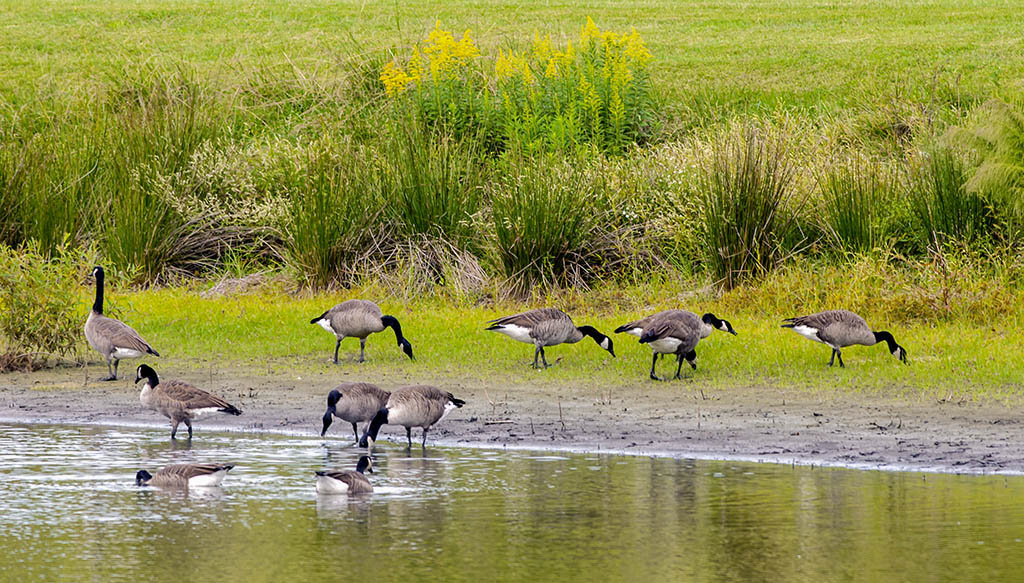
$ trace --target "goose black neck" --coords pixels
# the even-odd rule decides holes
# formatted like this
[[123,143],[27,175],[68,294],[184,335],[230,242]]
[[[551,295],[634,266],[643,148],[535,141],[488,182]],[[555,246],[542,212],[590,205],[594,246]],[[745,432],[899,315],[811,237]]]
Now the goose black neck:
[[367,456],[361,456],[357,464],[356,471],[360,473],[360,474],[364,474],[366,470],[370,464],[370,458]]
[[152,475],[145,470],[141,470],[137,472],[136,479],[136,485],[139,486],[144,485],[148,480],[152,479]]
[[601,333],[591,326],[586,325],[584,326],[577,327],[578,331],[585,336],[591,337],[599,345],[608,337]]
[[95,299],[92,310],[98,314],[103,314],[103,308],[104,278],[104,273],[102,267],[96,267],[94,271],[96,283],[96,288]]
[[887,331],[882,331],[878,332],[873,332],[875,339],[876,343],[884,341],[887,343],[888,348],[891,353],[896,351],[899,347],[891,333]]
[[392,328],[394,330],[398,344],[401,345],[404,338],[400,324],[396,318],[390,315],[386,315],[381,317],[381,320],[384,326]]
[[376,441],[380,428],[388,422],[388,408],[382,408],[377,412],[360,441],[360,447],[365,447],[368,445],[367,436],[374,441]]

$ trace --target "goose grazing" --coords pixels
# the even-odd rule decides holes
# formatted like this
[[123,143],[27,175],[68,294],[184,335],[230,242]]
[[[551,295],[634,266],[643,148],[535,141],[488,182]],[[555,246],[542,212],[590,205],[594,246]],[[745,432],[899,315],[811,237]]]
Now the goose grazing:
[[363,494],[372,493],[373,489],[372,485],[363,472],[373,473],[371,458],[365,455],[359,458],[355,471],[350,470],[336,471],[317,471],[316,492],[322,494]]
[[590,326],[575,326],[570,317],[559,309],[553,308],[541,308],[489,321],[486,330],[498,332],[518,341],[535,345],[534,368],[538,368],[538,357],[545,368],[549,366],[545,358],[544,347],[566,343],[571,344],[577,343],[586,336],[590,337],[602,348],[606,350],[614,357],[613,341]]
[[167,488],[214,487],[219,486],[233,465],[201,464],[177,464],[167,466],[161,469],[154,475],[145,470],[140,470],[136,475],[136,486],[151,486]]
[[177,428],[183,421],[187,426],[189,439],[193,437],[192,421],[208,413],[219,412],[234,415],[241,415],[242,411],[222,399],[183,381],[175,380],[160,383],[156,371],[143,363],[137,369],[136,384],[143,379],[147,379],[140,393],[140,400],[143,406],[158,412],[169,418],[172,427],[171,438],[175,440]]
[[107,360],[109,376],[100,380],[107,381],[116,380],[119,360],[127,358],[138,358],[146,354],[160,356],[134,329],[119,321],[103,315],[104,269],[97,265],[90,274],[95,277],[96,288],[95,301],[84,327],[85,336],[90,345]]
[[377,438],[380,427],[385,424],[403,425],[406,429],[408,444],[411,448],[411,427],[423,427],[422,447],[425,447],[427,433],[430,427],[444,419],[451,410],[462,407],[466,402],[456,398],[450,393],[431,386],[410,386],[399,388],[392,392],[384,407],[374,416],[359,442],[359,447],[371,447]]
[[616,329],[615,333],[627,333],[640,337],[640,344],[649,344],[653,352],[650,376],[651,380],[663,380],[655,374],[655,367],[659,354],[676,354],[678,363],[675,379],[681,378],[681,367],[684,359],[696,370],[696,355],[695,348],[700,340],[707,337],[716,329],[736,335],[731,323],[710,313],[701,316],[685,310],[667,310],[655,314],[646,318],[625,324]]
[[323,428],[321,434],[322,438],[331,424],[334,416],[351,423],[355,436],[355,441],[359,442],[359,436],[357,423],[363,422],[367,423],[371,421],[378,411],[386,405],[390,393],[370,383],[341,383],[330,392],[327,399],[327,409],[323,417]]
[[825,344],[832,348],[832,356],[828,364],[832,366],[837,356],[840,367],[844,367],[841,352],[842,348],[853,345],[863,345],[870,346],[885,341],[891,354],[906,364],[906,350],[895,341],[891,333],[887,331],[876,332],[872,330],[864,319],[855,313],[845,310],[831,310],[808,315],[785,319],[782,327],[791,329],[808,339]]
[[360,338],[360,355],[358,362],[365,362],[365,340],[370,334],[380,332],[389,326],[394,330],[398,344],[410,359],[414,359],[411,345],[403,335],[400,324],[394,316],[383,315],[381,310],[373,301],[354,299],[336,305],[319,316],[310,320],[310,324],[318,324],[337,338],[333,360],[334,364],[338,364],[338,353],[342,339],[349,337]]

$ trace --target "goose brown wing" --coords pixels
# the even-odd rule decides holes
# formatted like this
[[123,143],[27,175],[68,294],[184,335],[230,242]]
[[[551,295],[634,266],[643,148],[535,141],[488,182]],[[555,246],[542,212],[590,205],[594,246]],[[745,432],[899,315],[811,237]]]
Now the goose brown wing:
[[122,348],[134,350],[144,353],[155,353],[151,346],[131,327],[117,320],[106,317],[102,317],[97,319],[94,325],[97,333],[105,337],[110,344],[116,348]]
[[188,409],[193,409],[215,407],[219,409],[236,409],[222,398],[215,396],[184,381],[173,380],[162,383],[158,386],[166,397],[178,402]]
[[490,324],[499,325],[514,325],[532,329],[544,322],[565,320],[571,324],[571,319],[567,314],[556,308],[540,308],[505,317],[500,318],[487,322]]
[[372,486],[367,478],[362,474],[356,471],[348,470],[340,471],[326,471],[321,474],[344,483],[348,486],[350,493],[371,492]]
[[169,478],[175,477],[180,478],[186,481],[194,477],[212,474],[225,469],[230,470],[233,466],[228,465],[210,464],[173,464],[165,467],[157,472],[157,476],[163,476]]

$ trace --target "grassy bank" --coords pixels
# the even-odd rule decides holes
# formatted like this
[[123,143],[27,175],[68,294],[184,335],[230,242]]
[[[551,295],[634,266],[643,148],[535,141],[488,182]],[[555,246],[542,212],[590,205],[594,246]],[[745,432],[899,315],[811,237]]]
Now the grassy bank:
[[[101,262],[117,285],[172,287],[120,293],[170,353],[228,359],[310,357],[331,341],[304,322],[340,298],[367,295],[402,311],[422,334],[420,367],[454,366],[498,375],[529,350],[478,331],[489,316],[547,303],[593,318],[606,329],[660,306],[719,312],[751,335],[711,341],[730,366],[705,365],[735,382],[784,382],[791,353],[809,358],[820,348],[795,343],[778,356],[775,324],[785,315],[843,306],[919,337],[921,362],[950,355],[941,367],[908,367],[890,381],[901,387],[944,387],[970,363],[984,363],[974,382],[986,395],[1016,390],[1007,351],[979,351],[986,328],[998,322],[994,343],[1016,337],[1022,294],[1024,108],[1021,104],[1024,57],[1017,43],[1024,29],[1012,5],[943,1],[834,4],[824,8],[812,2],[531,4],[499,3],[462,7],[427,1],[371,8],[360,3],[111,3],[100,9],[87,4],[14,2],[1,9],[11,24],[0,42],[9,64],[0,74],[0,220],[5,346],[9,354],[79,352],[72,329],[81,270]],[[277,286],[235,299],[201,299],[183,290],[258,272],[272,274]],[[629,378],[647,353],[627,357],[625,337],[619,359],[578,359],[607,379]],[[16,321],[34,310],[63,316],[45,324]],[[954,345],[970,329],[976,340],[956,360]],[[880,376],[840,386],[887,386]],[[544,378],[579,374],[567,362]],[[887,355],[876,349],[869,360],[888,368]],[[497,356],[480,365],[470,361],[479,351]],[[50,308],[25,307],[43,296]]]
[[[169,374],[202,378],[209,370],[242,369],[291,383],[301,378],[384,380],[388,383],[435,379],[439,382],[507,382],[578,386],[583,378],[596,395],[620,385],[645,385],[686,395],[697,389],[708,391],[743,385],[801,387],[826,397],[835,391],[910,397],[988,399],[1020,397],[1024,367],[1016,349],[1024,339],[1024,299],[1019,291],[1003,297],[1005,306],[984,311],[958,289],[950,309],[932,303],[941,302],[942,290],[923,285],[900,290],[907,298],[919,297],[925,313],[896,313],[870,293],[843,301],[851,284],[848,272],[837,270],[821,276],[831,284],[817,291],[799,287],[809,272],[795,272],[772,278],[760,290],[747,289],[717,297],[705,290],[681,291],[678,285],[658,284],[635,288],[609,287],[583,294],[564,290],[529,304],[434,297],[408,300],[371,288],[336,293],[292,294],[284,281],[266,283],[243,294],[207,297],[202,288],[169,288],[140,291],[114,290],[107,294],[114,312],[139,330],[164,356],[152,361]],[[681,306],[701,313],[707,310],[730,320],[740,335],[714,334],[699,345],[698,371],[686,374],[691,381],[657,384],[646,379],[651,353],[631,336],[610,334],[615,327],[646,313]],[[909,352],[910,366],[902,365],[881,346],[846,349],[847,369],[828,368],[829,349],[778,327],[783,317],[842,304],[860,311],[878,329],[889,329]],[[556,305],[571,313],[578,325],[589,324],[613,336],[617,358],[613,358],[589,340],[548,349],[549,362],[559,362],[544,372],[531,369],[533,347],[484,330],[485,321],[533,306]],[[377,297],[385,313],[397,316],[415,349],[416,361],[409,361],[396,345],[391,331],[371,336],[367,348],[368,362],[357,366],[358,340],[350,339],[342,343],[341,365],[329,363],[335,338],[308,321],[335,303],[351,297]],[[79,339],[77,357],[90,360],[93,379],[103,368],[95,353]],[[85,315],[91,297],[88,288],[81,288],[78,312]],[[790,287],[792,300],[772,300],[779,287]],[[675,371],[668,358],[658,368],[663,375]]]

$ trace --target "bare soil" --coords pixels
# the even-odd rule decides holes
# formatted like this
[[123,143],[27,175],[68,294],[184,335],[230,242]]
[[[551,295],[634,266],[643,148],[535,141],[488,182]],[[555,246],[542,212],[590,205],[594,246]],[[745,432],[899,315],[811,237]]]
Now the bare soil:
[[[318,435],[327,392],[341,380],[370,380],[387,389],[413,383],[436,384],[468,402],[429,432],[428,444],[499,448],[508,447],[841,466],[861,468],[978,473],[1024,473],[1024,428],[1017,406],[1004,403],[983,403],[930,396],[899,397],[831,392],[824,388],[751,386],[711,389],[694,382],[636,382],[619,386],[553,385],[541,376],[537,383],[511,383],[467,379],[441,382],[394,372],[377,379],[360,378],[358,367],[342,364],[333,373],[272,372],[259,376],[250,368],[195,368],[178,376],[227,399],[245,412],[239,417],[219,415],[195,422],[197,440],[205,432],[227,430]],[[45,422],[168,426],[164,417],[140,407],[133,366],[126,362],[120,371],[122,378],[113,382],[96,382],[105,367],[71,368],[0,375],[0,422]],[[336,421],[326,439],[352,441],[351,425]],[[381,437],[404,443],[404,431],[398,426],[384,429]],[[419,430],[414,430],[414,442],[418,448]]]

